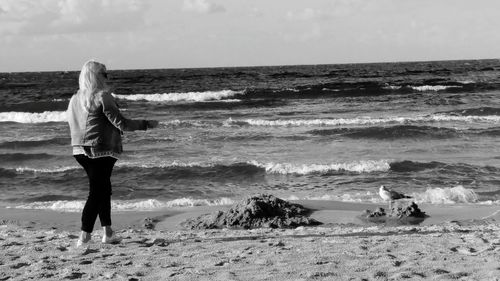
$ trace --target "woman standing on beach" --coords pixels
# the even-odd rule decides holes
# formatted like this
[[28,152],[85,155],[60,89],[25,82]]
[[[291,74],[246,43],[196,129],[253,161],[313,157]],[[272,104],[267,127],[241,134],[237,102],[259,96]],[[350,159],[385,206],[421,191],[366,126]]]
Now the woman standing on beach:
[[121,135],[123,131],[144,130],[157,127],[158,122],[153,120],[132,120],[123,117],[107,85],[107,73],[105,65],[92,60],[83,65],[79,78],[79,89],[70,100],[67,112],[71,136],[71,144],[73,148],[73,154],[79,164],[83,167],[87,174],[89,182],[89,194],[82,213],[81,223],[81,233],[77,244],[77,248],[91,241],[91,235],[98,215],[103,229],[102,243],[120,242],[111,227],[111,183],[110,179],[113,167],[122,152],[122,146]]

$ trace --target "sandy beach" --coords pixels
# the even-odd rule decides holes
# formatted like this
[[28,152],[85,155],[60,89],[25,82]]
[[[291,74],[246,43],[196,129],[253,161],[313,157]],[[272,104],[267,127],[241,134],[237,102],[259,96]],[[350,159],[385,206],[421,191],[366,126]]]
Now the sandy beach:
[[500,281],[500,18],[500,1],[397,1],[342,0],[300,1],[199,0],[155,1],[124,0],[0,0],[0,281],[120,280],[126,281],[169,280],[202,281],[317,280],[459,280]]
[[[431,217],[420,226],[390,226],[365,224],[355,217],[366,209],[373,209],[381,205],[348,203],[325,201],[302,201],[303,205],[316,210],[311,217],[326,223],[319,227],[300,227],[293,229],[215,230],[185,230],[178,224],[185,219],[227,207],[198,207],[173,209],[150,212],[122,212],[113,214],[114,225],[123,240],[119,245],[104,245],[100,243],[101,230],[96,226],[92,243],[88,249],[75,249],[80,214],[49,211],[10,209],[3,208],[0,217],[0,280],[254,280],[479,280],[500,280],[500,214],[498,206],[443,206],[431,205],[422,207]],[[154,230],[144,228],[145,218],[149,218],[156,223]]]

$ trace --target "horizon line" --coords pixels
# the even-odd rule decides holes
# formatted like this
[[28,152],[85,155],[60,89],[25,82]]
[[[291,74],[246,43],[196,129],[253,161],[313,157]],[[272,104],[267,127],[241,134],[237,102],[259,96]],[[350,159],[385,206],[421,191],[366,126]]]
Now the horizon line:
[[[332,65],[344,65],[377,64],[385,64],[408,63],[441,62],[464,61],[475,61],[500,60],[500,58],[477,58],[473,59],[469,58],[470,59],[454,59],[432,60],[419,60],[397,61],[384,61],[362,62],[355,62],[333,63],[309,64],[288,64],[266,65],[248,65],[226,66],[211,66],[189,67],[172,67],[162,68],[158,67],[152,68],[131,68],[111,69],[107,70],[114,71],[126,71],[149,70],[169,70],[192,69],[210,69],[233,68],[274,67],[293,66],[309,66]],[[52,72],[77,72],[81,69],[77,69],[75,70],[41,70],[19,71],[0,71],[0,74],[11,73],[29,73]]]

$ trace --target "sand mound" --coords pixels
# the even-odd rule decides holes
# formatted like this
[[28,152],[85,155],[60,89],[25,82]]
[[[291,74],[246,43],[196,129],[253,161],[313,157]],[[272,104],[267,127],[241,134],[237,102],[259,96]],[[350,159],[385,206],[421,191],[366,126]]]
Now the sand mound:
[[427,217],[426,213],[421,211],[416,203],[412,201],[402,200],[397,200],[392,204],[392,208],[390,213],[389,214],[390,217],[396,217],[400,218],[405,217],[426,218]]
[[426,213],[421,211],[417,204],[411,200],[397,200],[392,203],[392,206],[387,214],[384,208],[378,208],[374,211],[366,210],[359,218],[364,221],[375,223],[400,224],[402,225],[409,224],[417,224],[422,222],[429,216],[425,214]]
[[298,204],[290,203],[271,195],[267,195],[263,194],[250,197],[236,204],[228,210],[224,211],[219,211],[212,214],[203,215],[197,218],[187,220],[181,224],[188,229],[206,229],[229,228],[241,228],[245,229],[258,228],[292,228],[300,226],[316,225],[323,224],[306,216],[312,211]]

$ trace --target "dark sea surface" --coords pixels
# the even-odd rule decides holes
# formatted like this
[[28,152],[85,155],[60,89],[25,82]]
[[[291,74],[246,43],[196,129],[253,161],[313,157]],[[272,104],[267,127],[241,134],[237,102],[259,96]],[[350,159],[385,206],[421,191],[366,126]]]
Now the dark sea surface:
[[[466,61],[220,68],[145,70],[110,70],[110,84],[125,117],[155,119],[161,122],[158,130],[126,132],[124,138],[125,152],[117,163],[112,179],[114,208],[118,210],[139,210],[165,207],[213,204],[227,204],[246,195],[263,192],[274,194],[285,199],[317,199],[359,202],[381,202],[377,189],[382,184],[415,197],[416,201],[437,204],[498,204],[500,200],[500,60]],[[70,98],[78,87],[78,72],[37,72],[33,73],[0,73],[0,202],[10,206],[75,211],[81,208],[88,192],[86,175],[73,158],[65,112]]]

